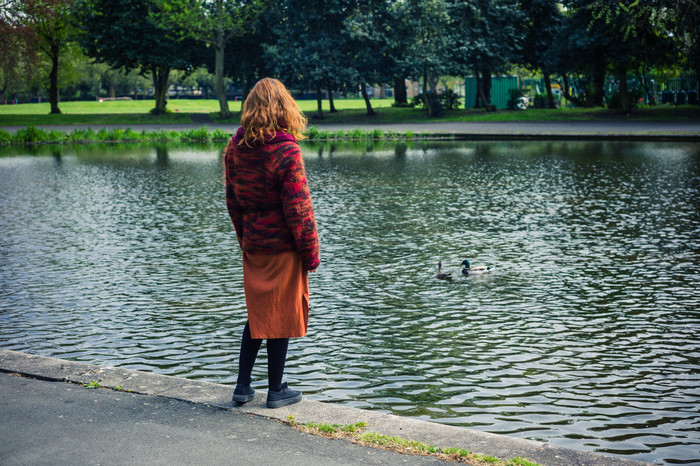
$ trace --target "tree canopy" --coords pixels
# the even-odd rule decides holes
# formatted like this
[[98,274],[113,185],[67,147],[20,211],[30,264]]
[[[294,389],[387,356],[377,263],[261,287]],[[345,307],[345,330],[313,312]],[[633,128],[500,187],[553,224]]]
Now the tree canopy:
[[213,84],[222,117],[228,117],[228,83],[234,82],[245,91],[259,78],[270,75],[281,78],[288,86],[317,94],[319,117],[324,93],[332,103],[333,92],[359,92],[365,97],[368,115],[374,113],[366,90],[369,86],[393,84],[397,102],[406,102],[404,79],[421,82],[424,104],[431,114],[434,102],[427,98],[436,88],[440,76],[476,75],[480,102],[489,109],[491,76],[523,67],[544,77],[550,107],[554,106],[550,80],[558,80],[567,99],[579,106],[600,106],[611,103],[606,87],[608,77],[615,79],[618,106],[627,113],[634,104],[627,81],[634,78],[643,88],[652,104],[655,97],[649,86],[649,75],[669,76],[682,71],[700,77],[700,7],[695,0],[475,0],[187,0],[7,0],[0,5],[0,37],[7,46],[0,50],[0,91],[6,95],[18,92],[18,76],[35,76],[46,83],[53,111],[58,111],[59,88],[72,84],[70,65],[86,58],[109,67],[92,75],[83,69],[80,79],[98,81],[115,92],[115,80],[133,70],[151,78],[157,113],[166,111],[166,98],[171,70],[180,70],[185,76],[204,65],[214,74]]
[[172,30],[171,24],[162,19],[160,7],[156,0],[77,0],[76,5],[81,31],[79,42],[89,56],[98,62],[104,62],[113,67],[126,70],[139,69],[142,74],[150,74],[152,78],[156,103],[154,113],[162,113],[166,111],[166,102],[169,74],[172,69],[188,69],[195,59],[196,49],[193,39],[184,38],[182,33]]

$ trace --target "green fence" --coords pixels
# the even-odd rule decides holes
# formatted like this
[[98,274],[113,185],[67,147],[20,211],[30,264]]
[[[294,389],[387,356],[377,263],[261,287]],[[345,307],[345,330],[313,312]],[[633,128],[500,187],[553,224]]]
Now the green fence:
[[[519,78],[516,76],[500,76],[491,78],[491,103],[498,109],[506,109],[508,100],[508,90],[519,88]],[[478,89],[476,77],[465,77],[465,108],[473,108],[476,106]]]

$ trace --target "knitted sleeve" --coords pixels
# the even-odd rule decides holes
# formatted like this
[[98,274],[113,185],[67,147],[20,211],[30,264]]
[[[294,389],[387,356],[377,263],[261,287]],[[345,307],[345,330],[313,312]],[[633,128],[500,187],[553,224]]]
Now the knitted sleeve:
[[284,214],[288,227],[293,235],[297,252],[301,255],[304,264],[307,270],[313,270],[320,265],[319,243],[314,213],[301,152],[297,143],[282,145],[282,154],[280,160],[279,173],[281,185],[281,197]]
[[226,201],[228,212],[234,226],[239,244],[242,249],[242,242],[244,227],[242,210],[237,200],[234,188],[234,155],[235,147],[232,140],[226,150],[224,159],[225,177],[225,183]]

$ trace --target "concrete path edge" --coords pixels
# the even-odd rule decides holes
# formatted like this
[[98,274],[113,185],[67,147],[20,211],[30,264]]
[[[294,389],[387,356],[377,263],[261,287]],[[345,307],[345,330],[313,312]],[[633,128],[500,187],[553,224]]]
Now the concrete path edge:
[[288,416],[293,415],[296,422],[302,424],[307,422],[345,424],[367,422],[367,431],[421,441],[440,447],[459,447],[474,453],[508,459],[516,457],[524,457],[543,465],[624,465],[645,464],[633,460],[549,445],[545,443],[478,431],[465,428],[343,406],[306,400],[294,405],[276,409],[269,409],[265,407],[266,394],[258,392],[254,400],[241,406],[231,401],[233,387],[224,385],[113,367],[107,367],[0,349],[0,371],[46,380],[79,383],[98,382],[100,387],[128,391],[139,394],[163,397],[261,416],[271,419],[287,422]]

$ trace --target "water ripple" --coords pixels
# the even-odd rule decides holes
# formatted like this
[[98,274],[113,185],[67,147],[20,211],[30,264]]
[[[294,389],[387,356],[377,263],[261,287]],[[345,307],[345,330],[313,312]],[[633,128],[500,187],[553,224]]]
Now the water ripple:
[[[437,143],[304,146],[304,150],[323,248],[323,266],[311,278],[311,312],[309,336],[291,343],[286,377],[311,398],[655,462],[700,463],[700,337],[700,146],[694,144],[559,142],[502,143]],[[241,330],[246,319],[239,251],[222,198],[220,148],[130,146],[117,149],[87,146],[55,151],[49,158],[20,153],[0,158],[0,344],[7,349],[233,384]],[[464,258],[497,266],[490,275],[461,277],[459,265]],[[255,387],[266,388],[265,350],[254,370]],[[433,279],[439,259],[457,278],[451,283]]]

